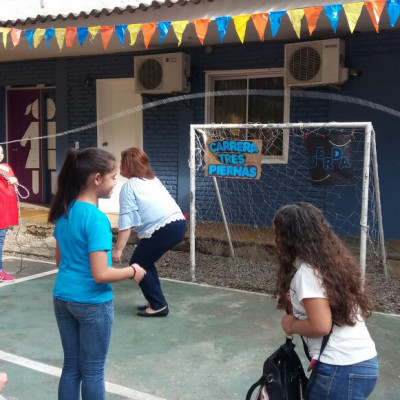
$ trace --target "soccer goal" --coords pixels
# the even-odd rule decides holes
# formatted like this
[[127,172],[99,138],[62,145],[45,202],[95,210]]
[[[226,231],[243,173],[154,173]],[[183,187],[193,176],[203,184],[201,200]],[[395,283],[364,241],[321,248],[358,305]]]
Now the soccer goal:
[[386,260],[380,198],[375,133],[370,122],[327,123],[243,124],[214,124],[190,125],[190,274],[193,282],[196,278],[196,253],[203,252],[226,257],[226,262],[231,263],[236,259],[243,257],[251,259],[263,257],[263,249],[273,246],[272,220],[277,210],[285,204],[302,201],[311,203],[321,209],[335,231],[353,251],[359,254],[361,273],[364,281],[366,268],[381,268],[387,274]]

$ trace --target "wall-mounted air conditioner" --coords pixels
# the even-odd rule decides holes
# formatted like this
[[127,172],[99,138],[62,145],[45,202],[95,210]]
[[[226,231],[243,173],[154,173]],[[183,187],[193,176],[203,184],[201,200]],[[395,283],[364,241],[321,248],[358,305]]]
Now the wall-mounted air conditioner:
[[169,53],[167,54],[161,54],[138,56],[134,57],[134,71],[136,86],[136,93],[142,93],[157,94],[179,92],[190,92],[190,59],[189,55],[182,53]]
[[284,78],[286,86],[305,86],[332,85],[342,84],[348,80],[348,68],[344,68],[344,60],[345,52],[343,40],[337,38],[325,40],[286,44],[285,51],[284,65],[285,67]]

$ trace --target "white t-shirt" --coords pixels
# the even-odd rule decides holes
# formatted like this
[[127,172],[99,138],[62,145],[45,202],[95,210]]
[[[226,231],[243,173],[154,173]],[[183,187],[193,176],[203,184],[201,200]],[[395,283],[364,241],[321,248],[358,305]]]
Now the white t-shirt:
[[[359,316],[354,326],[343,326],[341,327],[334,325],[332,332],[326,347],[321,356],[320,362],[332,365],[352,365],[375,357],[377,354],[374,342],[371,338],[363,318]],[[306,298],[327,298],[320,279],[314,269],[300,259],[296,259],[294,264],[297,270],[290,284],[290,295],[294,316],[299,319],[307,319],[307,314],[302,301]],[[304,337],[312,358],[318,359],[322,341],[322,338],[308,338]]]

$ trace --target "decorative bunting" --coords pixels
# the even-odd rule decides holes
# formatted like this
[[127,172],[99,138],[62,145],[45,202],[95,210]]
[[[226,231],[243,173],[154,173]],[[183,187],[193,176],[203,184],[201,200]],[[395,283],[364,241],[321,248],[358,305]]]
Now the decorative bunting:
[[77,34],[77,28],[75,27],[67,27],[66,30],[65,39],[67,48],[68,47],[72,47],[76,36]]
[[163,22],[159,22],[157,25],[160,32],[160,44],[162,43],[167,35],[171,25],[171,22],[169,21],[165,21]]
[[7,46],[8,33],[10,32],[11,28],[1,27],[0,29],[0,33],[1,31],[3,35],[3,43],[5,50]]
[[373,24],[377,33],[379,33],[379,23],[382,12],[384,7],[386,3],[386,0],[374,0],[376,1],[371,1],[365,2],[365,5],[367,9]]
[[86,40],[89,33],[89,29],[86,27],[78,27],[77,30],[77,34],[79,43],[82,48],[83,44]]
[[338,4],[334,5],[324,6],[324,10],[326,15],[328,18],[335,33],[336,33],[336,31],[340,15],[340,13],[342,9],[342,4]]
[[204,39],[207,33],[210,20],[211,19],[196,19],[192,21],[194,23],[197,36],[202,45],[204,45]]
[[221,44],[223,40],[227,32],[227,27],[228,23],[231,19],[231,17],[227,16],[223,16],[221,17],[217,17],[215,20],[219,34]]
[[304,16],[304,9],[293,9],[295,10],[291,10],[287,11],[287,13],[294,29],[299,39],[300,39],[301,26],[301,22]]
[[363,8],[364,2],[358,2],[360,3],[356,3],[344,4],[343,6],[345,14],[347,18],[351,34],[354,30]]
[[181,45],[182,39],[183,34],[189,22],[188,20],[185,20],[181,21],[175,21],[171,23],[172,26],[176,36],[178,40],[178,47]]
[[324,7],[320,6],[318,7],[309,7],[304,9],[305,14],[308,26],[310,37],[314,31],[316,27],[317,22]]
[[35,31],[35,29],[28,29],[30,30],[25,30],[25,36],[29,44],[29,47],[32,51],[33,42],[33,38]]
[[55,29],[53,28],[47,28],[44,36],[45,40],[46,47],[49,49],[50,49],[50,43],[49,45],[50,40],[54,37],[55,33]]
[[275,11],[269,13],[269,16],[271,28],[271,33],[273,38],[275,37],[279,29],[281,24],[281,20],[286,11]]
[[142,24],[141,27],[144,39],[144,42],[146,49],[147,50],[152,37],[153,37],[154,34],[157,27],[157,24],[155,23],[145,23],[147,24]]
[[266,27],[268,20],[268,13],[257,13],[259,14],[254,14],[251,16],[256,30],[258,34],[261,41],[264,41],[264,36]]
[[127,24],[121,24],[119,25],[115,25],[115,29],[116,33],[118,39],[121,44],[121,45],[124,49],[124,43],[123,45],[124,38],[127,28]]
[[141,24],[129,24],[127,27],[127,29],[130,34],[130,38],[131,42],[130,41],[130,46],[133,46],[135,43],[137,39],[138,33],[140,32],[141,28]]
[[101,26],[100,28],[100,32],[104,50],[106,50],[108,46],[109,42],[114,31],[114,26]]
[[233,16],[232,18],[234,22],[235,28],[241,43],[244,43],[244,39],[248,20],[250,19],[250,15],[239,15],[237,16]]
[[35,47],[36,49],[42,40],[43,40],[45,33],[46,30],[41,28],[37,28],[35,31],[33,38],[34,49]]
[[387,0],[387,9],[389,16],[391,27],[394,27],[397,21],[400,14],[400,1],[398,0]]
[[11,28],[11,37],[13,44],[14,48],[15,47],[19,44],[22,30],[20,29],[15,28]]
[[97,34],[100,29],[100,26],[91,26],[93,27],[88,27],[88,30],[91,36],[91,40],[92,42],[95,38]]
[[59,46],[60,51],[60,53],[64,45],[64,41],[66,34],[66,28],[55,28],[55,34],[58,46]]

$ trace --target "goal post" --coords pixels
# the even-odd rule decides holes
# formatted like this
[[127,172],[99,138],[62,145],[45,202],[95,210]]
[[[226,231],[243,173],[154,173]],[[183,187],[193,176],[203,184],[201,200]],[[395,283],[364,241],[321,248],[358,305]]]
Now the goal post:
[[[364,280],[368,254],[373,255],[387,275],[386,258],[382,221],[375,133],[370,122],[322,123],[236,124],[192,124],[190,129],[190,275],[193,282],[196,278],[196,253],[197,225],[202,224],[204,230],[208,230],[209,243],[218,244],[224,242],[229,249],[229,255],[234,258],[238,244],[249,231],[255,232],[271,226],[272,218],[276,211],[285,204],[300,201],[310,202],[322,210],[336,233],[358,246],[362,279]],[[257,140],[262,143],[262,161],[259,167],[261,176],[253,180],[251,175],[239,176],[245,167],[237,166],[249,155],[232,158],[231,154],[239,154],[236,148],[229,148],[224,142],[253,142]],[[218,167],[206,170],[207,143],[220,142],[221,153],[212,154]],[[232,171],[232,176],[217,175],[216,171]],[[226,160],[234,167],[222,166]]]

